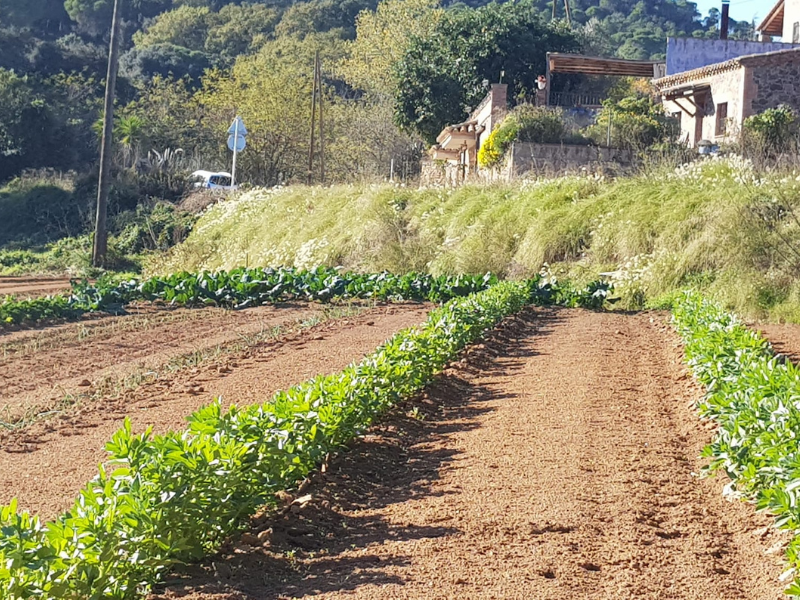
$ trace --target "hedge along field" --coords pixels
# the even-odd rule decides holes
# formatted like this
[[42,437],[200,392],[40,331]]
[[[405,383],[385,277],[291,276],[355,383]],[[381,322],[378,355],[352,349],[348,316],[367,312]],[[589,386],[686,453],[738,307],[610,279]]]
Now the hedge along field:
[[642,175],[609,181],[595,177],[572,177],[486,187],[466,187],[455,190],[397,188],[388,186],[311,188],[301,187],[252,191],[213,207],[203,216],[186,242],[149,264],[150,273],[238,267],[245,264],[330,265],[366,272],[386,270],[395,272],[426,271],[435,274],[483,273],[490,271],[502,278],[522,278],[539,272],[546,263],[559,276],[571,278],[580,283],[597,279],[599,273],[610,272],[625,309],[666,305],[681,288],[692,287],[746,316],[800,322],[800,282],[797,276],[800,259],[800,235],[800,185],[795,174],[760,174],[749,162],[736,158],[715,158],[676,168],[654,167]]
[[715,438],[703,453],[710,460],[707,471],[723,471],[732,479],[728,491],[737,496],[755,501],[757,509],[774,514],[776,526],[793,532],[795,536],[787,547],[786,554],[794,581],[785,593],[800,598],[800,468],[797,440],[800,436],[800,368],[774,353],[769,343],[758,334],[748,329],[733,315],[695,293],[688,293],[679,299],[673,313],[673,322],[684,341],[686,359],[696,379],[706,387],[707,393],[698,406],[701,416],[715,421],[720,427]]
[[51,523],[43,524],[29,514],[17,512],[15,504],[0,508],[0,598],[11,600],[34,598],[74,599],[139,597],[177,562],[196,560],[215,551],[226,538],[237,531],[258,508],[275,502],[275,492],[295,485],[327,456],[361,433],[388,407],[421,391],[467,344],[474,342],[508,315],[514,314],[530,303],[599,307],[605,299],[604,289],[575,292],[533,282],[501,282],[484,291],[452,300],[431,312],[425,324],[400,332],[359,363],[337,374],[319,377],[279,393],[264,404],[222,411],[217,402],[192,414],[187,430],[158,436],[133,434],[128,424],[108,443],[109,463],[82,491],[73,508]]

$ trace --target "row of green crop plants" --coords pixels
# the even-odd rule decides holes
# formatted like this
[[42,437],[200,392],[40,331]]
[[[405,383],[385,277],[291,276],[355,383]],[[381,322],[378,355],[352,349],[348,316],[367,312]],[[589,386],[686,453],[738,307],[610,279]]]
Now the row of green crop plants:
[[222,542],[243,526],[257,509],[275,502],[275,492],[294,486],[326,457],[363,432],[381,412],[401,400],[420,392],[457,353],[507,316],[530,304],[598,305],[606,290],[602,287],[573,292],[534,281],[496,283],[484,291],[454,299],[431,312],[425,324],[400,332],[362,361],[335,375],[317,377],[276,395],[267,403],[223,411],[217,402],[192,414],[187,431],[134,435],[127,422],[106,447],[110,455],[108,464],[81,492],[72,509],[46,525],[16,508],[15,502],[0,509],[0,598],[11,600],[34,598],[80,599],[93,598],[131,599],[147,592],[177,562],[196,560],[215,551]]
[[[434,276],[422,273],[397,275],[386,272],[374,274],[343,272],[334,268],[321,267],[311,270],[300,270],[292,268],[241,268],[230,271],[190,273],[185,272],[142,280],[134,279],[104,279],[94,283],[74,281],[71,295],[18,301],[8,297],[0,305],[0,327],[79,318],[83,313],[101,311],[117,312],[133,301],[161,302],[182,306],[219,306],[237,308],[296,300],[322,302],[351,299],[404,300],[442,302],[484,290],[497,283],[497,278],[490,274],[482,275]],[[545,286],[560,304],[585,304],[580,293],[551,282]],[[607,287],[600,283],[591,286],[589,297],[597,291],[595,304],[604,300]]]
[[[758,509],[770,512],[776,519],[776,526],[796,532],[800,531],[800,369],[774,352],[769,343],[716,304],[690,292],[678,302],[673,311],[673,321],[684,341],[686,359],[696,378],[705,386],[707,391],[699,406],[701,415],[719,424],[719,432],[703,454],[709,459],[708,471],[725,471],[732,481],[731,491],[755,502]],[[791,568],[800,569],[800,536],[796,535],[788,546],[786,554]],[[790,596],[800,596],[800,578],[796,578],[786,591]]]

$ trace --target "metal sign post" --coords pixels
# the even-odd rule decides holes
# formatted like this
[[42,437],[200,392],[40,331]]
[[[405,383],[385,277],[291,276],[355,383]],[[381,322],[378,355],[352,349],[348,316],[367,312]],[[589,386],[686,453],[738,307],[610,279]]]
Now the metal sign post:
[[246,146],[246,142],[245,137],[248,133],[240,116],[236,116],[228,131],[229,136],[227,143],[228,147],[233,153],[231,177],[231,187],[235,186],[236,176],[236,166],[237,156],[239,152],[243,151]]

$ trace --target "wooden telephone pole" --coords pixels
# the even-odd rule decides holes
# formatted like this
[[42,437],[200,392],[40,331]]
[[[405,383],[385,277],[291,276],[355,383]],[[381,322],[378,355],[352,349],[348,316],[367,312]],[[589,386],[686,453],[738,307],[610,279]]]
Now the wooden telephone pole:
[[[571,24],[571,9],[569,4],[569,0],[564,0],[566,18],[568,23]],[[556,20],[557,16],[557,4],[558,0],[553,0],[552,13],[552,21]]]
[[119,58],[120,17],[119,12],[119,0],[114,0],[106,84],[104,106],[103,130],[101,145],[95,229],[93,245],[92,262],[93,266],[100,267],[104,265],[107,252],[107,205],[111,182],[111,162],[113,151],[113,117],[115,89]]
[[309,155],[308,184],[312,184],[314,167],[314,160],[316,145],[315,141],[316,137],[317,121],[317,105],[319,101],[319,149],[320,171],[320,182],[324,184],[325,176],[325,145],[324,134],[323,101],[321,70],[321,62],[319,50],[315,52],[314,71],[314,79],[312,95],[312,101]]

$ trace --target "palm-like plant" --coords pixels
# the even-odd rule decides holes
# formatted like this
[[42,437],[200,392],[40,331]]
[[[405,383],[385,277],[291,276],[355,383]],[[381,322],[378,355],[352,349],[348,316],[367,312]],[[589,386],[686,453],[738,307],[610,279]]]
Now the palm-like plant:
[[[119,116],[115,118],[114,131],[114,140],[120,149],[122,157],[122,168],[134,167],[138,161],[140,149],[145,137],[145,121],[138,116],[134,115],[128,116]],[[102,115],[91,127],[98,137],[98,140],[102,137],[103,125]]]
[[123,160],[123,168],[135,165],[138,159],[139,152],[144,136],[144,121],[139,117],[135,115],[129,116],[122,116],[116,119],[115,128],[115,137],[122,150]]

